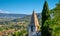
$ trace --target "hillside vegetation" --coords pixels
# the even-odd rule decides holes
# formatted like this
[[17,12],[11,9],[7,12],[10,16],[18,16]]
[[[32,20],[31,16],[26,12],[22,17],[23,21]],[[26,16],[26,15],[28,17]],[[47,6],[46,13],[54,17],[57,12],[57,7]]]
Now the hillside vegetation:
[[[56,7],[49,11],[48,4],[49,3],[45,2],[44,5],[42,13],[42,25],[41,29],[42,27],[41,33],[42,31],[42,36],[60,36],[60,2],[58,3],[57,3]],[[49,15],[50,13],[50,17]]]

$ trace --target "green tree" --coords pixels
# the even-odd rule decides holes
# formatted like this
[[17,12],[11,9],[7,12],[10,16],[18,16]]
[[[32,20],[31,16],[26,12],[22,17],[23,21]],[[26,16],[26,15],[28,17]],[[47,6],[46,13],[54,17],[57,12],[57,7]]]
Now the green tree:
[[42,24],[43,26],[45,22],[50,16],[48,5],[47,1],[45,1],[42,12]]
[[[57,3],[56,7],[52,11],[54,11],[52,12],[54,14],[54,19],[52,19],[51,23],[52,22],[53,29],[52,27],[53,31],[52,31],[52,36],[60,36],[60,2],[59,3]],[[54,12],[54,13],[53,12]]]
[[42,27],[40,28],[42,28],[41,32],[42,34],[40,35],[45,36],[50,36],[50,34],[48,30],[49,30],[49,24],[47,22],[45,25],[46,19],[47,21],[50,17],[50,14],[47,1],[45,1],[42,12]]

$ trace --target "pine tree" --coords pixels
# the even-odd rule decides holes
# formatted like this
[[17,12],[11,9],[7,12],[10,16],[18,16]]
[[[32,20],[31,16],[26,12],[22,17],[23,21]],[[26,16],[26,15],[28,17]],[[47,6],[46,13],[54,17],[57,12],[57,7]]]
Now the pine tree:
[[49,28],[48,22],[44,27],[44,25],[45,21],[49,19],[50,15],[48,5],[47,1],[45,1],[42,12],[42,25],[41,29],[42,27],[41,34],[43,36],[49,36],[49,30],[48,32]]
[[43,20],[42,24],[46,23],[45,22],[50,16],[48,5],[47,1],[45,1],[42,12],[42,22]]

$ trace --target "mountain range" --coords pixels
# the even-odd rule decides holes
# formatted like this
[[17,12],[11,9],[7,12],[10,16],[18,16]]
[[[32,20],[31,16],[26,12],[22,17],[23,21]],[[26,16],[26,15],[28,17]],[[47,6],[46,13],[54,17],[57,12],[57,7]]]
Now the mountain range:
[[[22,14],[10,14],[4,13],[0,13],[0,18],[21,18],[26,16],[30,16],[32,15]],[[41,13],[37,13],[37,16],[41,15],[39,14]]]
[[4,13],[0,13],[0,18],[21,18],[28,15],[25,14],[10,14]]

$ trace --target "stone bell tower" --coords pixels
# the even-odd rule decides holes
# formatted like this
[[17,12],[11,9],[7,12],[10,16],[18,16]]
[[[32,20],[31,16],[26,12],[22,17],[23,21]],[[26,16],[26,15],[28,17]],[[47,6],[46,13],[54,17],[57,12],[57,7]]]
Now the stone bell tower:
[[29,32],[28,36],[38,36],[39,35],[38,31],[39,33],[40,29],[39,31],[40,27],[37,17],[37,16],[34,10],[33,13],[34,14],[32,14],[30,23],[28,27],[28,32]]

